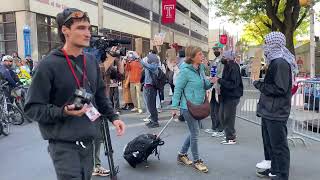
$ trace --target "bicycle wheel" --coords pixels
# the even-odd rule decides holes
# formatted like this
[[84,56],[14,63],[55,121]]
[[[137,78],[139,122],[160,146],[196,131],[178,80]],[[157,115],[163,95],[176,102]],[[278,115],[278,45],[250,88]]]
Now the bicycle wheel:
[[26,120],[27,122],[32,123],[33,121],[29,118],[26,116],[25,116],[24,111],[23,107],[24,109],[24,98],[23,98],[19,101],[15,100],[15,103],[14,103],[21,112],[23,113],[24,121]]
[[8,120],[7,121],[6,117],[3,117],[2,122],[1,120],[2,130],[2,134],[6,136],[8,136],[10,133],[10,124]]
[[8,106],[9,114],[8,113],[9,122],[15,125],[20,125],[24,123],[24,118],[25,120],[24,114],[18,107],[10,103],[8,103],[7,106]]
[[2,134],[3,128],[2,123],[0,123],[0,136]]

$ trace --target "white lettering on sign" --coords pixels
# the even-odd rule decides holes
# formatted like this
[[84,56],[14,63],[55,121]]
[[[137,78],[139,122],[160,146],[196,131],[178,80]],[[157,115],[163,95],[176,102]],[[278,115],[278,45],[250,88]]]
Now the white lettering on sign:
[[174,8],[174,5],[164,5],[164,9],[165,9],[167,13],[166,14],[166,18],[172,18],[171,10],[175,9]]

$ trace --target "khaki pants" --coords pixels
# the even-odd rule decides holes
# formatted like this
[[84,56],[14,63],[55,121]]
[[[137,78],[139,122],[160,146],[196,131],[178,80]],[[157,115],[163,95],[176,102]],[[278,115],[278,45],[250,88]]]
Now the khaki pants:
[[130,83],[130,90],[131,98],[135,108],[141,109],[141,83]]

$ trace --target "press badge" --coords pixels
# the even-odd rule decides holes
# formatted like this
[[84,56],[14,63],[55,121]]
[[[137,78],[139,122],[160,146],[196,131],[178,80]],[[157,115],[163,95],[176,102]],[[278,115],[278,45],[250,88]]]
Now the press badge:
[[88,106],[88,109],[86,113],[85,113],[88,118],[93,122],[98,119],[101,115],[98,111],[92,104],[91,102]]

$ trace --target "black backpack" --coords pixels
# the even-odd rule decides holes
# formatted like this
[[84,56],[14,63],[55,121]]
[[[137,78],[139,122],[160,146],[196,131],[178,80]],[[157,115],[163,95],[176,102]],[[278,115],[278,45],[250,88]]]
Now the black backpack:
[[158,67],[158,74],[155,73],[150,71],[150,74],[153,82],[153,86],[157,89],[163,89],[165,85],[167,82],[167,78],[165,73]]
[[155,135],[151,134],[142,134],[135,138],[131,141],[125,146],[124,153],[123,155],[127,162],[135,169],[136,165],[147,161],[147,159],[151,154],[155,153],[155,155],[158,155],[158,160],[159,158],[159,154],[157,148],[158,146],[162,146],[165,142],[163,141]]

